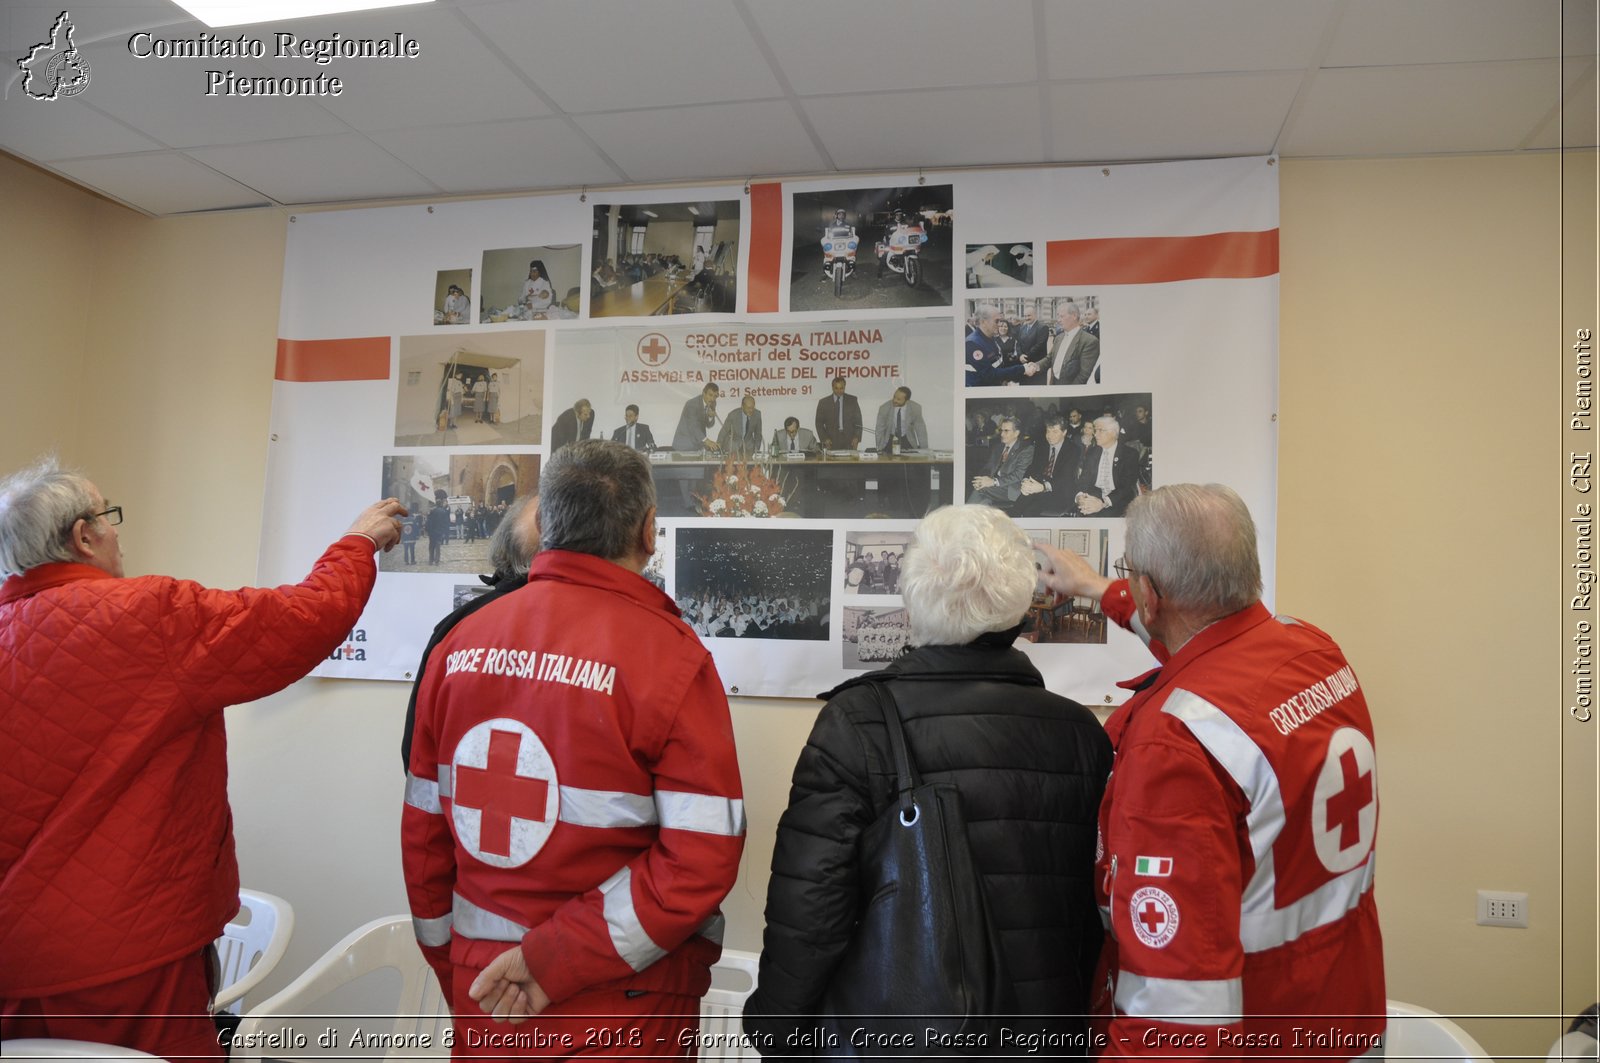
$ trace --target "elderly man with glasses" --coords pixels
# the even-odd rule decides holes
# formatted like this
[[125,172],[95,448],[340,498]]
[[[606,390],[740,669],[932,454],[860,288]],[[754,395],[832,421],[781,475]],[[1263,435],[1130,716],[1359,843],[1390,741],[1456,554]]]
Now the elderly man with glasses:
[[331,653],[358,620],[375,582],[374,552],[398,542],[404,508],[392,498],[370,505],[297,586],[219,591],[165,576],[126,577],[119,538],[123,507],[109,505],[95,484],[48,459],[0,481],[0,688],[0,727],[7,749],[0,771],[0,996],[0,1039],[50,1037],[114,1043],[166,1057],[222,1057],[208,1011],[214,985],[211,944],[238,909],[238,873],[228,801],[224,707],[269,695],[303,676]]
[[1383,950],[1373,889],[1378,797],[1373,727],[1361,685],[1334,639],[1307,623],[1271,613],[1262,602],[1256,528],[1242,499],[1225,485],[1175,484],[1138,497],[1127,509],[1125,555],[1108,581],[1077,554],[1038,545],[1043,582],[1058,594],[1099,598],[1107,615],[1143,638],[1161,667],[1126,684],[1133,696],[1108,719],[1105,731],[1116,749],[1115,769],[1100,806],[1096,893],[1108,930],[1095,1009],[1105,1024],[1102,1056],[1181,1050],[1185,1057],[1313,1056],[1324,1061],[1381,1055],[1385,1020]]

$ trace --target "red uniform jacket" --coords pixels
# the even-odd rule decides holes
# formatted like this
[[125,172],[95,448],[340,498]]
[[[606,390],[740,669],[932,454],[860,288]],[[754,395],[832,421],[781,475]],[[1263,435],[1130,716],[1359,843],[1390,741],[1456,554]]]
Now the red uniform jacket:
[[0,704],[0,853],[0,996],[29,999],[117,981],[193,953],[216,937],[238,909],[238,874],[228,799],[223,707],[264,697],[302,677],[346,637],[363,609],[376,577],[371,540],[352,534],[331,545],[299,586],[221,591],[166,577],[116,578],[93,566],[50,563],[9,578],[0,589]]
[[[1109,926],[1098,1012],[1107,1017],[1105,1055],[1358,1057],[1378,1046],[1385,1027],[1385,987],[1378,919],[1372,892],[1378,801],[1372,724],[1358,681],[1333,640],[1315,627],[1271,615],[1260,603],[1207,626],[1170,658],[1159,643],[1152,645],[1164,667],[1132,685],[1138,691],[1107,723],[1117,753],[1100,814],[1101,847],[1097,875],[1098,899]],[[1126,581],[1116,581],[1104,596],[1104,610],[1123,626],[1139,629]]]
[[721,902],[735,880],[744,837],[744,810],[728,705],[711,657],[663,593],[634,573],[593,556],[549,549],[536,556],[527,587],[467,617],[444,638],[429,658],[418,700],[402,826],[405,874],[418,940],[449,996],[455,966],[480,968],[496,953],[479,942],[521,942],[531,973],[554,1003],[599,986],[699,996],[709,987],[709,967],[721,953]]

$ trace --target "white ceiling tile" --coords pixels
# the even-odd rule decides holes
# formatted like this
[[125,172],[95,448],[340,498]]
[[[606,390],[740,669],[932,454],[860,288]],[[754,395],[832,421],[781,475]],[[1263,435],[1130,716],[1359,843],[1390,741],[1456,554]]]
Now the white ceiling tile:
[[264,193],[279,203],[293,204],[425,195],[437,192],[430,183],[364,137],[353,133],[340,136],[296,139],[193,149],[188,155]]
[[158,149],[163,146],[101,113],[78,97],[47,101],[30,99],[22,91],[14,91],[0,103],[0,147],[15,154],[38,161],[47,161],[71,157],[130,153]]
[[457,125],[382,132],[371,135],[374,141],[448,193],[469,193],[615,183],[624,179],[561,117],[482,125]]
[[1031,82],[1037,75],[1033,44],[1034,30],[1032,0],[918,0],[913,4],[867,0],[747,0],[747,7],[796,94],[806,95]]
[[1421,64],[1541,58],[1560,55],[1560,15],[1562,0],[1350,0],[1323,65],[1330,67]]
[[1302,78],[1299,74],[1263,73],[1162,78],[1134,78],[1094,82],[1054,84],[1050,89],[1054,161],[1103,161],[1263,154],[1271,151]]
[[235,71],[239,77],[269,77],[272,73],[255,60],[155,57],[135,58],[123,40],[82,49],[92,68],[92,81],[80,98],[164,144],[177,147],[233,143],[346,131],[346,127],[321,107],[316,97],[249,97],[207,96],[209,70]]
[[157,215],[195,211],[230,209],[266,204],[266,198],[257,191],[244,187],[176,152],[70,160],[54,164],[53,168],[70,178],[107,195]]
[[1504,150],[1518,145],[1532,133],[1560,98],[1561,76],[1559,59],[1514,62],[1333,69],[1318,71],[1280,147],[1283,154],[1293,156],[1383,155]]
[[574,120],[627,175],[629,181],[642,182],[700,178],[722,178],[807,172],[823,169],[824,163],[790,104],[780,101],[758,101],[683,108],[578,116]]
[[1070,3],[1048,3],[1044,9],[1048,77],[1052,79],[1121,77],[1141,75],[1303,69],[1313,62],[1319,40],[1334,8],[1331,0],[1211,0],[1205,4],[1186,0],[1074,0]]
[[802,105],[836,166],[845,170],[1007,164],[1040,160],[1042,149],[1039,90],[1029,87],[959,89],[808,99]]
[[542,0],[535,5],[517,0],[507,3],[465,7],[460,11],[477,24],[512,61],[564,111],[576,113],[777,97],[782,90],[730,0],[676,0],[670,3],[639,3],[632,0]]
[[345,87],[339,96],[322,99],[325,109],[362,131],[409,128],[431,123],[450,124],[539,117],[552,113],[544,101],[470,30],[457,13],[430,5],[367,13],[362,19],[317,20],[286,24],[303,38],[328,37],[335,29],[346,35],[385,38],[401,31],[417,41],[419,53],[415,59],[336,59],[321,67],[304,58],[267,58],[262,64],[280,76],[300,76],[321,71],[340,77]]

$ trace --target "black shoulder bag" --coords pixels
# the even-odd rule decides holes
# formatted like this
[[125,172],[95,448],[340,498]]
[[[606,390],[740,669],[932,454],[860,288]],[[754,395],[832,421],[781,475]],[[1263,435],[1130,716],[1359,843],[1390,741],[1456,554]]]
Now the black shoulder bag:
[[988,1054],[997,1051],[1001,1016],[1014,1012],[1011,989],[969,843],[958,790],[953,783],[922,784],[911,761],[895,699],[884,683],[874,683],[893,755],[897,781],[897,798],[862,834],[859,847],[862,912],[851,941],[823,997],[820,1020],[829,1037],[819,1054],[836,1056]]

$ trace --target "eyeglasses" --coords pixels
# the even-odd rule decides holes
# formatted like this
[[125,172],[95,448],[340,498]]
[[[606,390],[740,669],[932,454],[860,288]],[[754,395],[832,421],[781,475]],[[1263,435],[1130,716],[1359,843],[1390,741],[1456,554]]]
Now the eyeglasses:
[[1159,597],[1161,593],[1152,576],[1146,571],[1137,569],[1128,563],[1124,556],[1113,563],[1113,569],[1120,578],[1131,580],[1134,576],[1143,574],[1151,587]]
[[107,510],[89,515],[86,519],[91,520],[97,519],[101,517],[105,517],[111,526],[117,526],[121,524],[123,520],[123,510],[121,506],[111,506]]

